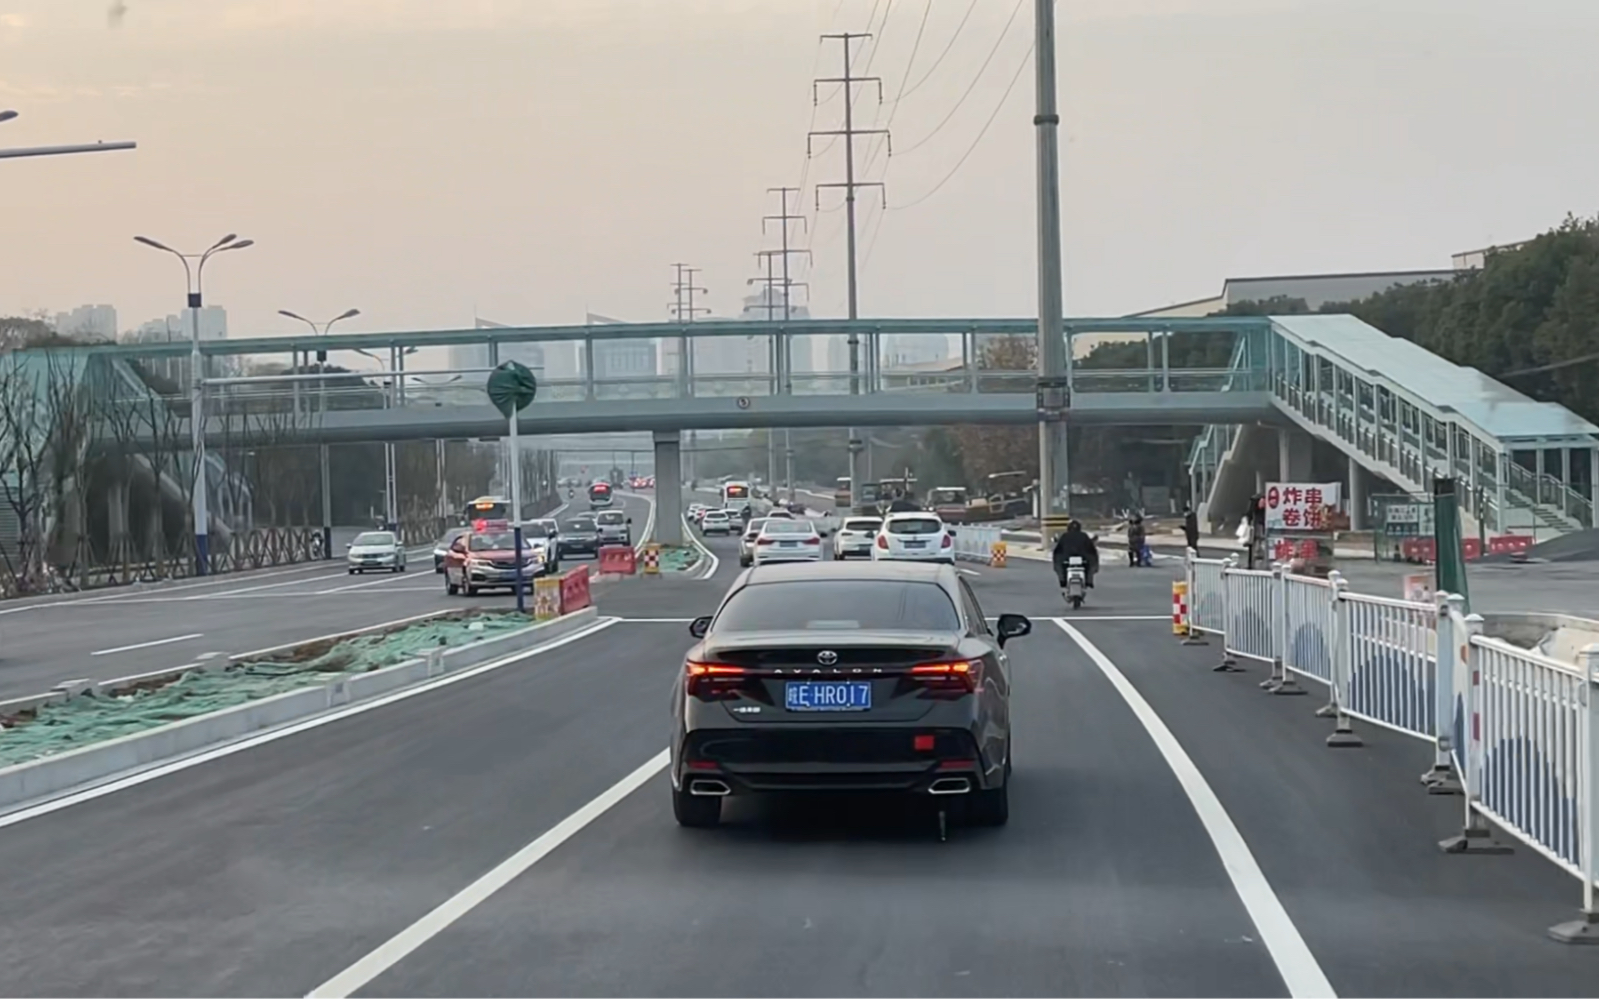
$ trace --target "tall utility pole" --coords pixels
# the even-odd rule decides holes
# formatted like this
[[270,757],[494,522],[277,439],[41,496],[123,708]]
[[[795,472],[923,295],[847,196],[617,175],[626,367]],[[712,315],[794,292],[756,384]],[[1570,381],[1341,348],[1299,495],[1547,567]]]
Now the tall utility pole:
[[[695,294],[708,294],[708,290],[696,284],[695,277],[702,269],[674,262],[674,303],[669,307],[676,321],[692,323],[699,313],[710,313],[708,308],[695,306],[694,301]],[[693,347],[691,338],[685,334],[678,337],[678,358],[680,397],[687,398],[693,394]],[[688,478],[692,481],[695,477],[694,452],[697,441],[694,431],[689,431],[689,445],[683,459]]]
[[[804,229],[806,225],[804,216],[791,213],[788,195],[801,193],[799,188],[779,187],[768,189],[768,193],[779,193],[782,203],[780,214],[764,216],[762,222],[763,234],[767,229],[768,223],[776,223],[781,229],[781,246],[777,252],[781,259],[783,298],[783,321],[790,321],[792,314],[791,290],[794,285],[790,278],[789,258],[792,253],[803,252],[809,259],[810,251],[792,249],[789,242],[791,222],[798,221]],[[792,342],[785,332],[779,344],[781,391],[792,396]],[[790,428],[784,428],[783,440],[784,450],[784,479],[789,502],[794,502],[793,460],[794,456]]]
[[[822,40],[840,40],[843,56],[843,76],[834,78],[820,78],[813,81],[813,104],[819,102],[818,87],[823,84],[838,84],[842,86],[844,98],[844,128],[810,132],[807,138],[808,156],[815,137],[819,135],[842,136],[845,143],[846,181],[817,184],[817,206],[819,210],[821,188],[842,187],[845,193],[847,240],[848,301],[849,320],[856,320],[858,316],[857,246],[856,227],[856,190],[860,187],[883,187],[882,182],[859,182],[855,175],[855,137],[862,135],[882,134],[889,143],[888,152],[892,155],[891,139],[887,129],[855,129],[853,110],[856,83],[873,83],[877,86],[879,102],[882,98],[881,78],[855,76],[852,72],[853,41],[871,38],[870,33],[847,33],[823,34]],[[849,429],[849,471],[852,508],[860,501],[859,455],[863,447],[853,427]],[[860,394],[860,361],[858,336],[852,327],[848,338],[850,373],[850,395]],[[874,339],[869,337],[868,368],[869,377],[877,353]]]
[[1066,416],[1070,406],[1070,350],[1065,338],[1061,251],[1061,217],[1059,195],[1058,111],[1056,89],[1054,0],[1035,0],[1036,114],[1038,262],[1038,351],[1039,377],[1037,389],[1040,460],[1038,507],[1044,544],[1048,547],[1054,536],[1064,530],[1069,500],[1068,434]]

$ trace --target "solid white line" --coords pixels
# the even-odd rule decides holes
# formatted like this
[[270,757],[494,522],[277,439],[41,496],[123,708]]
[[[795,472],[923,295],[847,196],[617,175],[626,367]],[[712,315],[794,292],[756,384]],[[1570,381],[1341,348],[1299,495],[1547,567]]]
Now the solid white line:
[[982,575],[978,571],[962,567],[958,570],[963,574],[976,577]]
[[1171,615],[1127,615],[1123,616],[1113,615],[1075,615],[1069,619],[1055,619],[1061,621],[1171,621]]
[[118,779],[12,812],[0,816],[1,829],[212,761],[437,689],[558,649],[608,628],[616,623],[615,618],[599,618],[592,624],[578,631],[544,644],[384,695],[311,717],[299,722],[207,750]]
[[311,992],[310,996],[343,999],[358,991],[492,896],[666,768],[669,762],[669,752],[664,749],[655,756],[423,917]]
[[1336,992],[1261,870],[1248,845],[1210,785],[1162,719],[1114,663],[1103,652],[1063,618],[1052,619],[1085,652],[1116,689],[1146,731],[1180,783],[1210,837],[1233,887],[1249,914],[1291,996],[1336,999]]
[[189,597],[174,597],[173,600],[198,600],[238,594],[251,593],[286,586],[291,586],[297,583],[308,583],[341,578],[348,573],[332,573],[327,575],[282,581],[275,583],[223,590],[217,592]]
[[712,578],[719,569],[720,561],[713,551],[700,539],[693,526],[687,519],[686,513],[681,518],[685,535],[697,549],[709,560],[705,563],[709,568],[693,577],[700,580]]
[[203,633],[193,633],[184,635],[111,648],[92,652],[90,656],[101,656],[165,645],[197,638],[203,637]]

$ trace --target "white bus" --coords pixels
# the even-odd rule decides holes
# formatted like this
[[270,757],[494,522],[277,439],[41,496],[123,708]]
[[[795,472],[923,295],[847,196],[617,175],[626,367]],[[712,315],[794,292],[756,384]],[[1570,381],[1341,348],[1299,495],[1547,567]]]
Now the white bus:
[[743,481],[730,480],[722,484],[720,491],[721,504],[723,508],[736,510],[749,503],[752,497],[750,483]]

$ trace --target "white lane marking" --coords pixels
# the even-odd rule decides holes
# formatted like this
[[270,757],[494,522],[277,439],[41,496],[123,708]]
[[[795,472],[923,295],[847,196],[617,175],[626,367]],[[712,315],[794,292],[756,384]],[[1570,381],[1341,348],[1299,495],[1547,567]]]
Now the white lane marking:
[[1171,621],[1171,615],[1154,615],[1075,615],[1068,620],[1076,621]]
[[978,571],[962,567],[958,571],[965,575],[977,577],[982,574]]
[[499,891],[666,768],[669,762],[669,751],[664,749],[655,756],[420,919],[311,992],[309,996],[343,999],[358,991]]
[[1336,998],[1336,992],[1269,883],[1243,837],[1210,785],[1162,719],[1120,670],[1095,644],[1061,617],[1051,619],[1083,650],[1112,684],[1149,735],[1184,790],[1213,843],[1236,892],[1248,912],[1290,994],[1297,999],[1320,997]]
[[702,542],[691,523],[689,522],[686,513],[682,515],[683,528],[686,535],[695,547],[699,549],[708,560],[707,564],[710,568],[694,577],[698,579],[708,579],[713,578],[719,568],[720,560],[710,548]]
[[253,593],[285,586],[291,586],[301,582],[310,583],[342,578],[348,573],[333,573],[329,575],[309,577],[302,579],[287,580],[274,583],[217,591],[219,592],[187,597],[172,597],[171,600],[198,600],[240,594]]
[[613,618],[600,618],[586,628],[544,644],[384,695],[311,717],[299,722],[207,750],[118,779],[15,811],[0,815],[0,829],[86,802],[218,759],[391,704],[553,651],[611,627],[617,620]]
[[192,633],[183,635],[116,647],[92,652],[90,656],[100,656],[160,646],[190,640],[203,637],[203,633]]
[[321,596],[332,594],[338,594],[407,580],[407,574],[402,572],[391,572],[379,579],[360,582],[316,591],[314,595]]

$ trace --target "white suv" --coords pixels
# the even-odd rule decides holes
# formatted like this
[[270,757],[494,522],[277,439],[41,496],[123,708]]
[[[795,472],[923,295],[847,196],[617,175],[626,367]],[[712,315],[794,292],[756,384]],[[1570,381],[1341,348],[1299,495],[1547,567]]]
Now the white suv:
[[907,511],[887,514],[872,545],[871,554],[873,561],[896,560],[933,561],[954,564],[953,538],[939,517],[931,513]]
[[732,533],[734,529],[732,520],[724,510],[711,509],[705,512],[702,516],[700,522],[701,532],[707,535],[714,534],[726,535]]
[[843,560],[849,557],[869,557],[874,539],[882,525],[881,519],[874,517],[850,517],[845,519],[834,537],[833,552],[835,560]]
[[764,522],[753,546],[752,553],[753,564],[757,566],[774,562],[803,561],[820,561],[822,557],[821,537],[811,521],[787,520],[772,517]]

